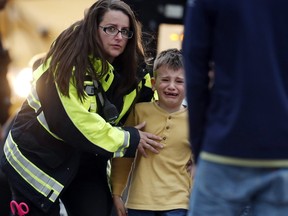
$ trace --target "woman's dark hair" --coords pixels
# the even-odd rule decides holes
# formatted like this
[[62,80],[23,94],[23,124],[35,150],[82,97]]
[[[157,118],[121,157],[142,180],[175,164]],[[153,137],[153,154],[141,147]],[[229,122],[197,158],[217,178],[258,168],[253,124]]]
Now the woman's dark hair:
[[[87,10],[83,19],[75,23],[61,33],[51,46],[45,60],[45,64],[50,61],[49,74],[49,80],[54,80],[57,84],[62,94],[69,97],[69,85],[72,75],[75,77],[73,81],[76,86],[78,95],[81,100],[85,97],[84,88],[84,82],[86,73],[90,73],[94,78],[98,79],[104,76],[108,70],[108,64],[105,58],[103,47],[97,29],[105,14],[110,10],[116,10],[121,11],[129,17],[130,26],[130,30],[134,32],[134,36],[128,40],[127,45],[123,53],[115,59],[115,62],[121,62],[121,75],[125,81],[124,83],[120,84],[118,91],[123,92],[135,85],[137,74],[137,66],[140,61],[144,61],[144,52],[142,44],[142,37],[141,24],[136,18],[134,13],[128,4],[120,0],[99,0]],[[99,59],[102,63],[102,68],[100,73],[96,74],[92,70],[89,56]]]

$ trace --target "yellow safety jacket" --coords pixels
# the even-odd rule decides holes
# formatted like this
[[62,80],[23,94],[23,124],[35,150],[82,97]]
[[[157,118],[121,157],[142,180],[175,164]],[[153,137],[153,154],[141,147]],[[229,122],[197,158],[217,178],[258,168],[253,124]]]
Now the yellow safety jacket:
[[[16,118],[13,126],[9,133],[4,146],[4,151],[5,155],[1,165],[9,180],[13,185],[44,211],[48,211],[51,206],[56,201],[63,190],[71,181],[76,172],[79,165],[79,160],[81,152],[89,152],[109,158],[116,157],[133,157],[140,139],[138,131],[132,127],[119,127],[113,126],[105,121],[97,112],[99,105],[95,95],[87,95],[86,99],[82,102],[78,99],[76,87],[71,79],[69,93],[70,97],[63,96],[54,82],[47,83],[46,79],[49,74],[45,72],[48,67],[40,66],[33,74],[32,91],[24,103]],[[136,92],[140,92],[141,101],[150,101],[153,93],[151,89],[150,75],[147,71],[139,82],[139,86],[122,96],[123,101],[119,116],[116,120],[116,125],[130,109],[136,99],[139,100]],[[108,91],[113,82],[118,82],[114,79],[113,66],[109,65],[109,70],[106,76],[100,82],[105,92]],[[95,60],[93,64],[96,72],[101,66],[100,61]],[[92,81],[85,81],[85,86],[92,85]]]

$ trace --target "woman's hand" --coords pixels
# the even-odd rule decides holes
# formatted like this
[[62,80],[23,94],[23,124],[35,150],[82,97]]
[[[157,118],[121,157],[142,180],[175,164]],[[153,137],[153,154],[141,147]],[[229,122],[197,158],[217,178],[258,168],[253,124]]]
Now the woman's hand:
[[145,125],[146,123],[144,122],[140,124],[135,126],[136,129],[138,129],[140,136],[140,141],[138,147],[138,151],[145,157],[147,157],[146,149],[156,154],[160,153],[159,152],[158,148],[163,148],[163,144],[157,142],[162,140],[162,138],[153,134],[146,132],[144,132],[139,129],[142,129]]
[[127,216],[127,211],[125,207],[124,203],[121,197],[122,196],[117,195],[113,195],[113,200],[116,212],[117,212],[117,216]]

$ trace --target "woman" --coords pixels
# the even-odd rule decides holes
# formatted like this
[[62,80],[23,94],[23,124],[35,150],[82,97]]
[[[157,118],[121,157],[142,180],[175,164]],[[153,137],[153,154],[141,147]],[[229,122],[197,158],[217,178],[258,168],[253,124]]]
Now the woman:
[[161,148],[160,137],[140,131],[144,124],[133,127],[120,127],[135,102],[151,100],[152,93],[149,73],[145,71],[140,27],[130,7],[121,0],[99,0],[88,9],[83,20],[78,21],[60,34],[51,47],[43,64],[33,72],[34,79],[31,93],[24,103],[6,140],[2,162],[1,166],[9,181],[13,192],[13,199],[19,203],[24,202],[28,205],[30,210],[29,215],[59,215],[59,198],[64,204],[69,216],[78,215],[109,215],[112,204],[111,196],[106,176],[107,160],[113,157],[133,157],[137,148],[145,155],[145,148],[158,153],[157,147]]

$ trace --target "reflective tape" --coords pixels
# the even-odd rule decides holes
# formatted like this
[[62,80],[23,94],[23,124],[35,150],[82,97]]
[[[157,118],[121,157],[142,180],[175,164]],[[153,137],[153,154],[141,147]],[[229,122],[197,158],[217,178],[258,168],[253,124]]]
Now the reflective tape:
[[37,113],[37,111],[41,108],[41,104],[39,100],[39,98],[36,91],[35,87],[31,88],[31,91],[27,98],[27,99],[29,106],[35,110],[35,113]]
[[129,133],[128,131],[124,131],[123,129],[124,135],[124,142],[122,146],[114,153],[114,157],[122,157],[124,155],[125,149],[126,148],[129,146]]
[[4,152],[7,160],[10,164],[21,177],[30,185],[37,191],[50,200],[50,201],[55,202],[61,191],[63,190],[64,186],[53,178],[41,170],[34,164],[31,162],[22,154],[17,145],[13,140],[12,136],[10,132],[5,143],[4,148]]
[[55,138],[59,140],[64,141],[56,135],[50,131],[48,124],[44,115],[43,111],[41,111],[37,117],[38,122],[43,126],[41,127],[44,127],[46,131],[50,134]]
[[[34,110],[36,114],[41,108],[41,103],[40,103],[38,95],[36,91],[35,87],[33,87],[30,94],[29,95],[27,99],[29,106]],[[63,140],[60,138],[55,134],[50,131],[49,127],[44,114],[42,110],[38,115],[37,118],[38,122],[45,128],[45,130],[55,138],[59,140]]]

